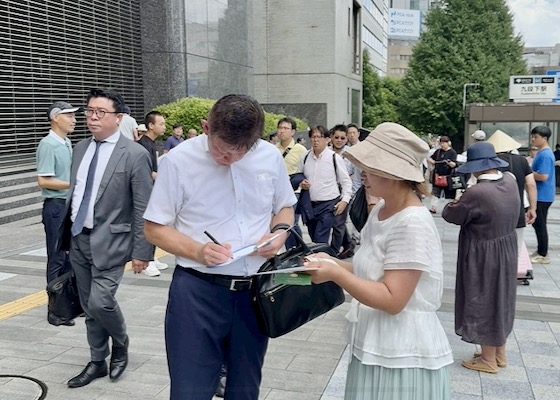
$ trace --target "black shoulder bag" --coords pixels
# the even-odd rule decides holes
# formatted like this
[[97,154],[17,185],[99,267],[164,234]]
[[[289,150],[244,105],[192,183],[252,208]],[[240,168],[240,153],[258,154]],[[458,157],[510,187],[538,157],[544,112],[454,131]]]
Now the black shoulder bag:
[[[274,280],[274,274],[268,275],[256,275],[253,279],[253,286],[254,294],[253,299],[254,307],[261,330],[267,336],[273,338],[281,336],[289,332],[340,305],[345,301],[343,290],[333,282],[303,286],[295,285],[277,284]],[[291,231],[298,244],[287,251],[268,260],[261,267],[258,272],[264,272],[279,269],[301,266],[305,256],[315,253],[324,252],[333,255],[330,247],[326,244],[315,244],[307,245],[296,232]]]

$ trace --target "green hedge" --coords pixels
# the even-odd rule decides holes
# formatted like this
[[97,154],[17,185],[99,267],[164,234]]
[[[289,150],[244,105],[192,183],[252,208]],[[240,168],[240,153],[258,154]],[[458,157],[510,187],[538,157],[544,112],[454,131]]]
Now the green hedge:
[[[200,133],[202,130],[200,124],[200,119],[206,119],[209,112],[216,100],[191,97],[186,98],[182,98],[174,102],[157,106],[153,109],[158,111],[164,115],[166,119],[166,132],[162,139],[164,139],[171,135],[173,125],[177,123],[182,124],[185,134],[188,129],[194,128]],[[276,130],[278,120],[285,116],[276,114],[265,112],[265,125],[263,137],[267,137],[269,133]],[[302,120],[292,117],[296,121],[298,130],[299,131],[307,129],[308,124]]]

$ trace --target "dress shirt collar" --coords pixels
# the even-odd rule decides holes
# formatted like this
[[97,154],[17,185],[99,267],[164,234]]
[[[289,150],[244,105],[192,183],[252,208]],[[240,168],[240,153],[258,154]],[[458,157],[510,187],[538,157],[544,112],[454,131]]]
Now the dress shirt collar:
[[[113,143],[111,144],[116,144],[120,137],[120,131],[115,132],[115,133],[103,140],[102,141],[102,142]],[[91,141],[94,142],[96,141],[95,137],[93,135]]]

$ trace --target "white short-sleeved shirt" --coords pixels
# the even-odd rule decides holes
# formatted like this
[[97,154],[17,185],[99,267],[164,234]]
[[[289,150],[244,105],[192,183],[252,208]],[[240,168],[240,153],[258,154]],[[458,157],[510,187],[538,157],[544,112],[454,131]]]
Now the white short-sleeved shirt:
[[[255,243],[266,233],[270,231],[271,218],[283,208],[292,206],[296,201],[281,155],[275,146],[261,139],[241,160],[228,167],[216,163],[208,151],[208,135],[200,135],[182,143],[166,155],[161,161],[156,181],[144,216],[146,220],[163,225],[168,225],[195,240],[204,243],[211,241],[203,232],[208,231],[218,242],[231,244],[232,250]],[[177,257],[177,263],[182,266],[196,269],[204,273],[240,276],[249,276],[255,273],[266,260],[260,256],[249,256],[222,267],[209,268],[188,258]]]
[[441,298],[443,291],[443,264],[441,242],[433,218],[425,207],[409,207],[383,221],[379,221],[378,216],[379,211],[384,205],[383,199],[373,209],[361,234],[361,246],[354,258],[353,267],[356,275],[369,280],[382,281],[385,270],[412,269],[423,271],[415,291],[404,309],[395,316],[359,303],[355,299],[347,316],[349,323],[347,331],[354,355],[365,365],[378,365],[388,368],[415,368],[438,369],[453,362],[450,344],[436,313],[441,304]]

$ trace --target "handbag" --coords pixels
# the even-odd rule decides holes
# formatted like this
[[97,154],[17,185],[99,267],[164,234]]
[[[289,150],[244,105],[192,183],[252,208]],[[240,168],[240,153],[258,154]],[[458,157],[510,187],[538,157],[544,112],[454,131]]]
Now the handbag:
[[[275,338],[290,332],[304,324],[342,304],[345,300],[343,290],[333,282],[327,282],[320,284],[313,284],[304,286],[281,284],[275,283],[274,274],[266,275],[256,275],[253,279],[253,303],[260,329],[268,337]],[[319,252],[326,252],[332,255],[332,251],[327,244],[320,244],[306,245],[300,235],[291,230],[297,242],[297,246],[293,247],[287,251],[268,260],[261,267],[258,272],[264,272],[279,269],[301,266],[304,256]]]
[[74,273],[72,270],[63,274],[49,283],[46,289],[48,296],[48,312],[64,320],[70,320],[75,318],[82,314],[83,310],[80,303],[76,280]]
[[362,185],[356,192],[353,198],[350,206],[349,215],[352,222],[357,231],[360,232],[365,225],[367,221],[369,213],[368,212],[368,204],[367,200],[365,187]]
[[463,174],[455,173],[455,172],[451,175],[447,176],[447,185],[449,189],[455,190],[462,189],[466,189],[466,180],[464,175]]
[[447,187],[448,185],[447,176],[443,175],[441,175],[436,172],[434,175],[434,182],[433,184],[438,187]]

